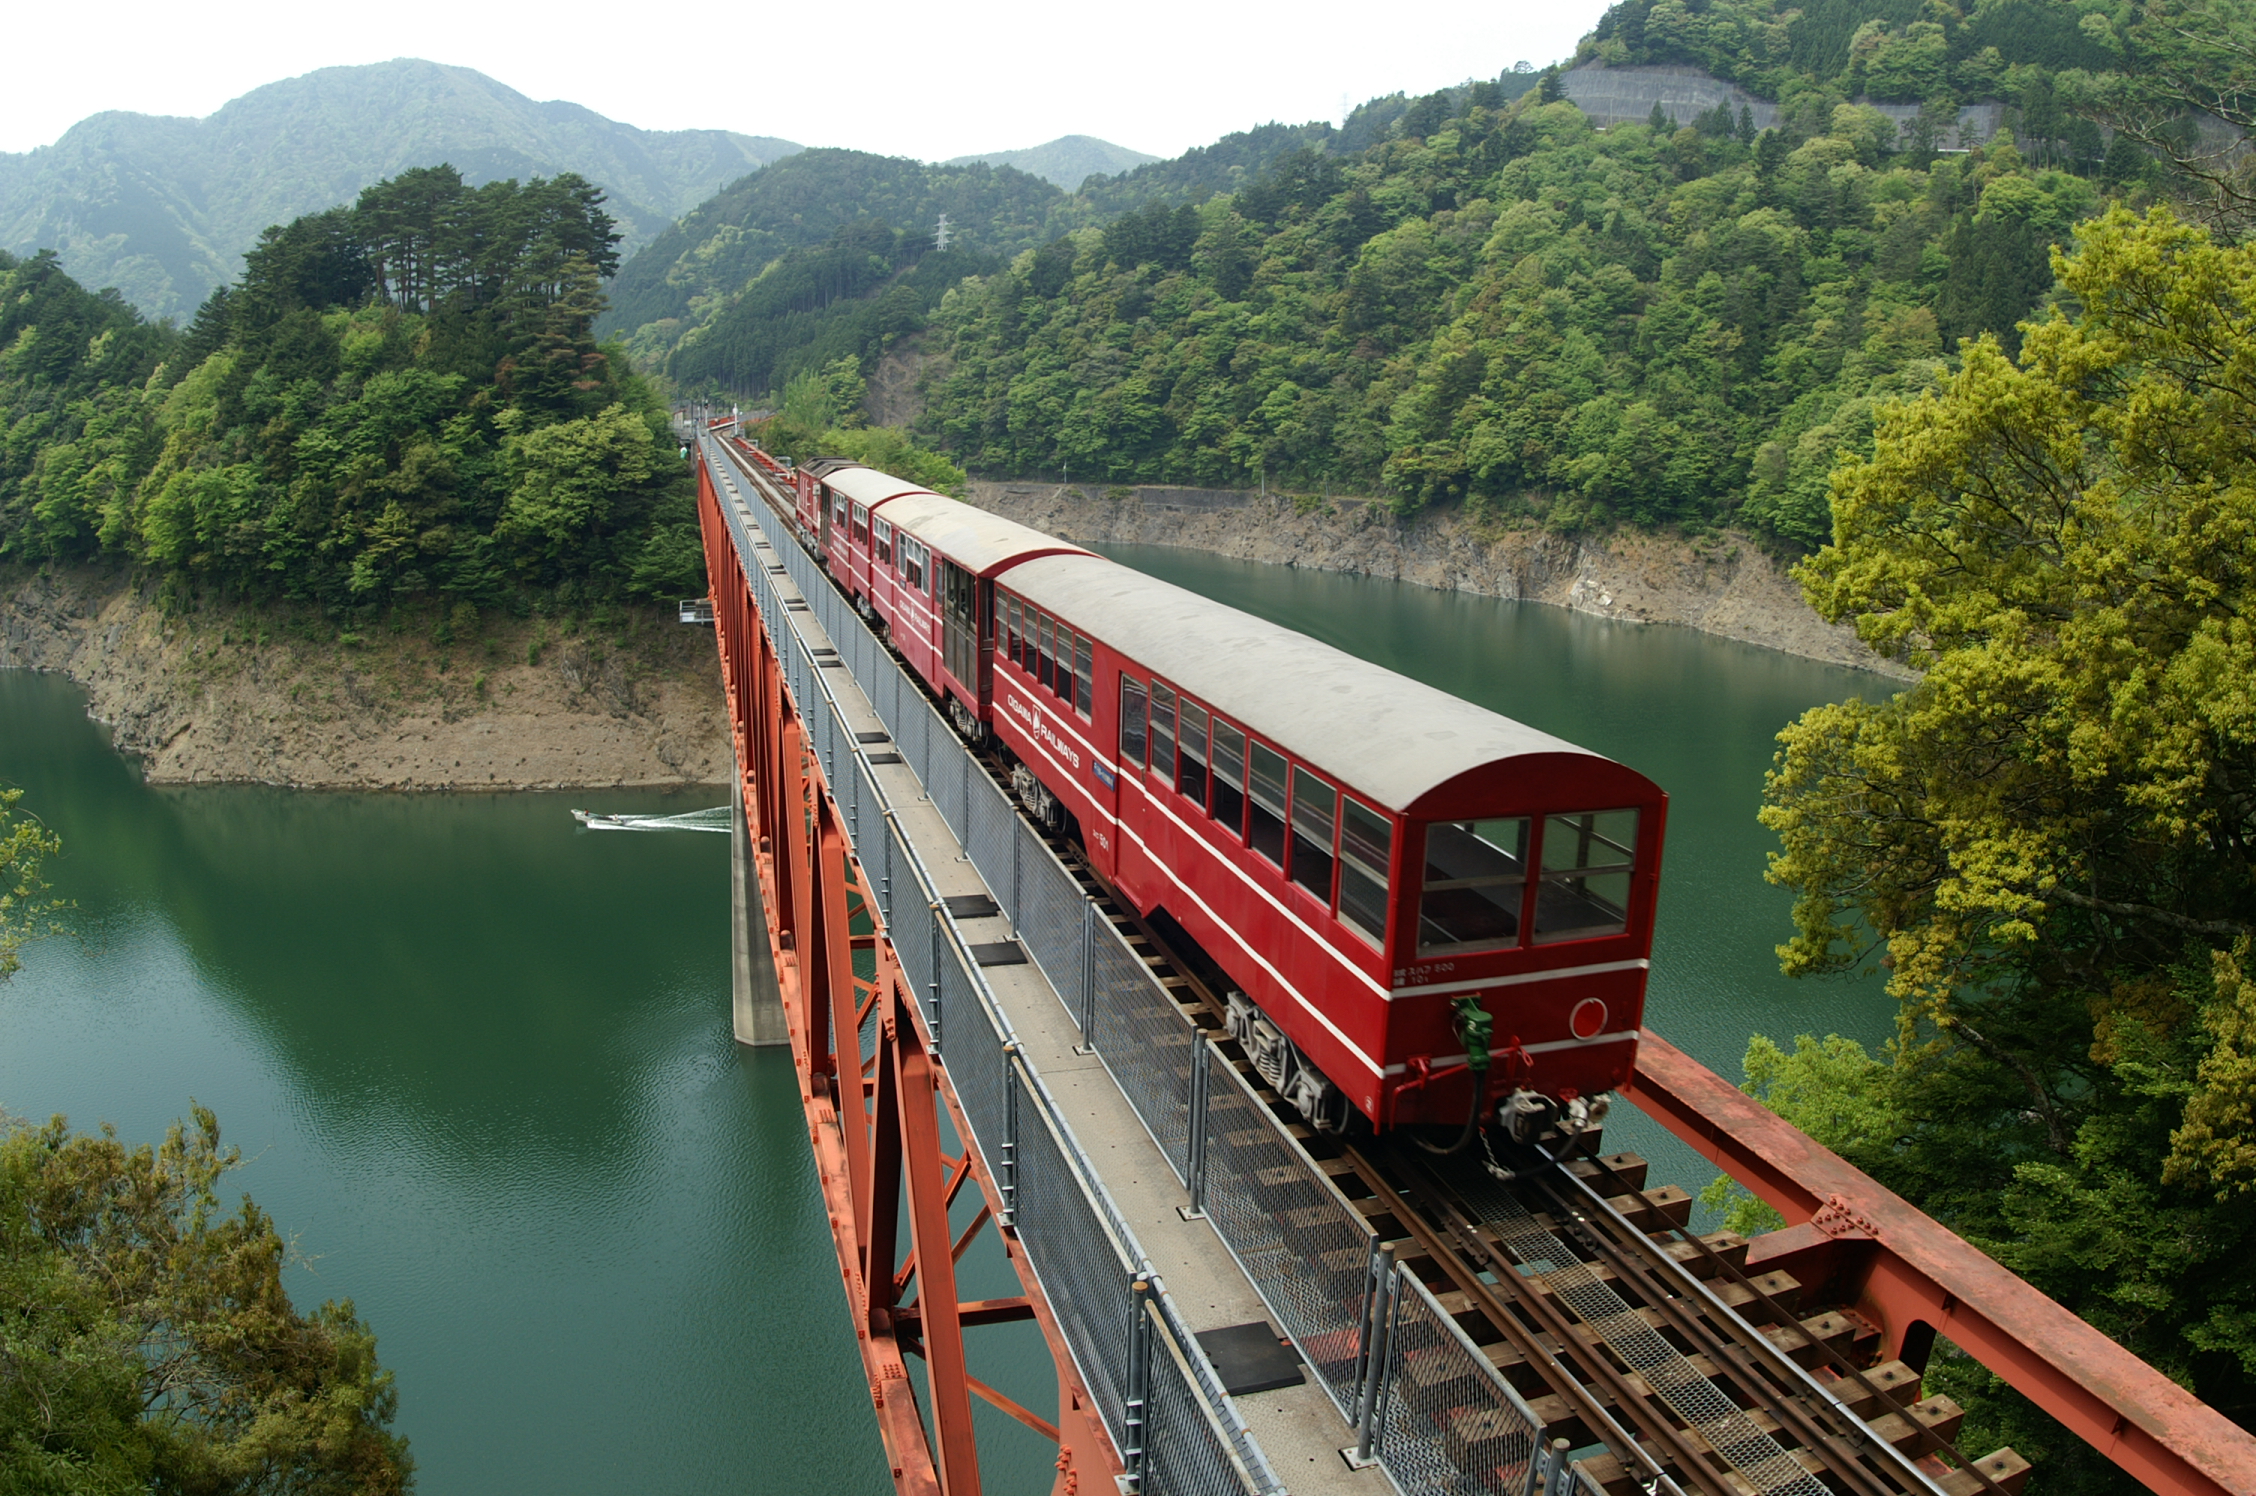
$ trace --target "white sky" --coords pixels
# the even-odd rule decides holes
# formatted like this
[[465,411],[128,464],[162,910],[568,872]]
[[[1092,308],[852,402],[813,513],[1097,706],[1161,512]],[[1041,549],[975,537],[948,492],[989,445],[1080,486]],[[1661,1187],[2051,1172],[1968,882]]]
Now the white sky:
[[372,7],[289,0],[213,0],[209,4],[116,0],[93,9],[37,0],[18,9],[8,27],[16,65],[0,95],[0,152],[49,145],[78,120],[105,109],[201,117],[256,86],[318,68],[412,56],[475,68],[536,99],[565,99],[646,129],[709,127],[929,159],[1038,144],[1078,132],[1165,157],[1265,120],[1338,119],[1342,94],[1355,101],[1400,89],[1416,94],[1528,60],[1539,66],[1568,54],[1605,8],[1603,0],[1502,4],[1489,0],[1429,0],[1402,11],[1387,5],[1256,5],[1247,0],[1149,0],[1138,7],[995,1],[973,6],[874,0],[848,5],[658,6],[557,3],[537,8],[403,0]]

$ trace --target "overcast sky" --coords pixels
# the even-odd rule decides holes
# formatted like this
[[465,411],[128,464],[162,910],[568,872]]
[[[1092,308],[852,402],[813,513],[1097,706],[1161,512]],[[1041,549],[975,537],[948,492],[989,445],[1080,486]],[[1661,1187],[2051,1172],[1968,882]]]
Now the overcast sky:
[[214,0],[206,5],[119,0],[87,8],[48,0],[18,7],[8,25],[15,65],[0,96],[0,152],[51,144],[75,122],[105,109],[201,117],[258,85],[328,66],[412,56],[475,68],[536,99],[565,99],[646,129],[709,127],[929,159],[1034,145],[1068,133],[1088,134],[1164,157],[1258,122],[1339,118],[1342,95],[1355,102],[1402,88],[1413,93],[1567,55],[1605,8],[1601,0],[1500,4],[1492,0],[1424,0],[1415,7],[1254,5],[1246,0],[1151,0],[1143,5],[862,3],[728,6],[526,6],[402,0],[374,7],[271,0]]

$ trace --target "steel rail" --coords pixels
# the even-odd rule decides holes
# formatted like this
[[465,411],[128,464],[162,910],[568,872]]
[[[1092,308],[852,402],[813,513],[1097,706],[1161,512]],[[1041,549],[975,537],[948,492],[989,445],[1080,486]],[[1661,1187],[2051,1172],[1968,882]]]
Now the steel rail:
[[[1981,1461],[1967,1457],[1952,1440],[1946,1439],[1916,1417],[1910,1404],[1893,1391],[1879,1386],[1827,1341],[1811,1333],[1806,1325],[1738,1266],[1695,1233],[1680,1227],[1671,1228],[1676,1237],[1691,1244],[1703,1259],[1759,1302],[1779,1327],[1795,1335],[1833,1366],[1843,1379],[1854,1384],[1862,1396],[1876,1401],[1886,1412],[1900,1416],[1918,1435],[1924,1452],[1944,1455],[1954,1467],[1970,1473],[1990,1496],[2011,1496],[1981,1465]],[[1602,1158],[1590,1160],[1601,1173],[1650,1210],[1654,1204],[1642,1188],[1630,1184]],[[1586,1182],[1563,1167],[1559,1170],[1575,1185],[1599,1199]],[[1830,1389],[1823,1389],[1837,1406],[1842,1402]],[[1852,1419],[1860,1416],[1843,1407],[1844,1414]],[[1746,1316],[1734,1315],[1735,1322],[1744,1322]],[[1770,1345],[1767,1335],[1755,1338]]]
[[[1808,1375],[1664,1252],[1656,1252],[1640,1231],[1641,1246],[1625,1246],[1626,1233],[1613,1240],[1617,1211],[1595,1219],[1588,1206],[1602,1201],[1584,1186],[1588,1201],[1576,1202],[1547,1176],[1566,1171],[1553,1169],[1528,1181],[1551,1198],[1623,1283],[1635,1287],[1646,1305],[1665,1317],[1721,1370],[1729,1369],[1732,1383],[1755,1397],[1804,1448],[1823,1456],[1827,1467],[1865,1496],[1896,1496],[1904,1489],[1941,1496],[1932,1482],[1811,1378],[1803,1388],[1792,1385]],[[1873,1445],[1896,1455],[1901,1464],[1892,1483],[1863,1464]],[[1810,1393],[1821,1399],[1819,1406],[1847,1421],[1847,1429],[1827,1423],[1807,1402]],[[1656,1267],[1656,1260],[1668,1262],[1674,1273]],[[1780,1364],[1802,1374],[1800,1379],[1780,1369]]]

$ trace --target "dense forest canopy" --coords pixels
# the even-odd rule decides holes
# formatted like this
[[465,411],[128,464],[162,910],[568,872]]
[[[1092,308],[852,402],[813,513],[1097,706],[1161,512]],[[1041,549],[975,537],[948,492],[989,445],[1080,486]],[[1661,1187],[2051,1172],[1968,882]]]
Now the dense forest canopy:
[[[637,347],[682,383],[773,398],[792,378],[852,357],[866,379],[904,342],[924,356],[920,434],[972,471],[1381,494],[1405,511],[1441,502],[1571,530],[1614,523],[1739,524],[1794,548],[1828,539],[1827,474],[1840,450],[1866,451],[1877,406],[1947,376],[1962,338],[1992,332],[2008,347],[2051,290],[2050,249],[2106,201],[2158,190],[2155,153],[2095,123],[2096,84],[2135,53],[2133,20],[2097,0],[1979,0],[1964,10],[1922,0],[1623,0],[1582,42],[1578,65],[1697,67],[1777,104],[1776,127],[1758,130],[1745,107],[1599,127],[1572,105],[1558,68],[1367,102],[1340,125],[1264,126],[1178,158],[957,222],[1000,226],[934,255],[928,168],[816,151],[758,172],[630,265]],[[832,175],[870,190],[832,194],[787,243],[765,198],[795,202]],[[2001,133],[1966,139],[1966,119],[1999,120]]]
[[74,560],[114,554],[256,598],[291,598],[344,609],[433,594],[478,606],[503,604],[527,586],[665,592],[694,587],[700,571],[692,505],[657,396],[593,335],[618,237],[594,187],[573,176],[470,187],[449,167],[416,170],[368,188],[354,204],[266,231],[236,285],[214,292],[184,334],[144,323],[112,295],[85,293],[46,256],[0,262],[0,392],[9,436],[0,451],[0,557]]
[[1242,192],[1160,217],[1147,211],[1058,241],[950,294],[926,342],[944,372],[929,385],[924,431],[973,469],[1013,474],[1068,470],[1096,479],[1274,485],[1391,494],[1405,507],[1461,498],[1499,516],[1540,510],[1555,525],[1741,520],[1805,545],[1830,535],[1824,485],[1836,451],[1865,439],[1875,403],[1938,377],[1959,337],[2011,330],[2050,286],[2049,245],[2101,201],[2106,182],[2032,164],[2003,140],[1958,155],[1905,149],[1893,121],[1853,104],[1837,104],[1811,132],[1747,130],[1719,119],[1594,129],[1576,107],[1532,94],[1497,109],[1476,93],[1464,108],[1349,159],[1303,151]]

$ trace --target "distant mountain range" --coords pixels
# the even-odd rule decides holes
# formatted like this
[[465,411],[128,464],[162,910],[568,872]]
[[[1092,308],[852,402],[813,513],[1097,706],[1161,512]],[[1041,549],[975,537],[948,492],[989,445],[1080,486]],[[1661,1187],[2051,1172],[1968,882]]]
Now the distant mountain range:
[[959,156],[941,164],[955,166],[982,163],[994,166],[1006,166],[1046,179],[1069,193],[1076,191],[1091,175],[1121,173],[1161,158],[1084,135],[1069,135],[1033,148]]
[[564,101],[537,102],[474,70],[405,58],[379,64],[325,69],[253,90],[203,120],[109,111],[83,120],[53,145],[20,154],[0,153],[0,249],[20,254],[53,247],[70,275],[89,287],[114,286],[145,314],[187,319],[210,291],[239,274],[241,256],[265,227],[353,200],[364,186],[412,167],[451,163],[473,183],[576,171],[606,190],[628,254],[664,232],[676,218],[759,166],[799,151],[794,142],[717,130],[645,131]]

